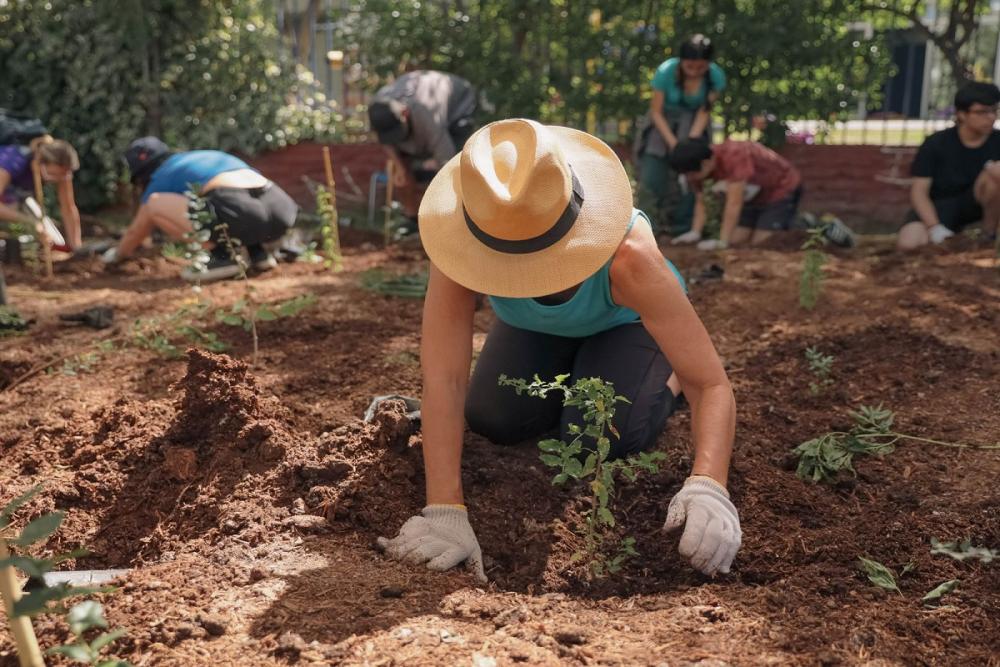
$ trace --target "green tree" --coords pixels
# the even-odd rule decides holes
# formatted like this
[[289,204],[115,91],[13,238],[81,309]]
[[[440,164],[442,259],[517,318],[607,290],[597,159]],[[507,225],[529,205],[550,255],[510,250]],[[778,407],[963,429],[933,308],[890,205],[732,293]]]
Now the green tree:
[[589,117],[604,120],[626,120],[646,111],[651,93],[649,82],[656,67],[675,52],[685,36],[699,31],[716,40],[718,59],[729,75],[729,86],[720,106],[731,129],[745,128],[753,115],[767,111],[780,117],[827,118],[852,110],[863,95],[874,96],[890,70],[889,57],[880,37],[868,39],[847,27],[857,16],[857,7],[846,0],[799,0],[792,12],[786,0],[650,0],[640,3],[627,0],[581,3],[564,0],[481,0],[477,2],[358,0],[347,14],[334,13],[350,58],[366,67],[370,90],[390,75],[417,68],[442,69],[464,76],[480,87],[495,106],[494,117],[526,116],[583,127]]
[[[0,89],[0,106],[40,116],[55,135],[70,140],[80,153],[84,166],[77,179],[81,206],[92,207],[113,199],[121,172],[120,155],[131,139],[144,134],[158,134],[170,145],[181,149],[210,147],[250,154],[267,145],[278,145],[297,138],[307,125],[334,121],[332,110],[312,93],[306,80],[296,76],[294,65],[282,60],[273,4],[267,0],[213,2],[208,0],[50,0],[44,2],[9,2],[0,4],[0,68],[5,82]],[[303,118],[290,115],[287,104],[297,94],[320,112]]]

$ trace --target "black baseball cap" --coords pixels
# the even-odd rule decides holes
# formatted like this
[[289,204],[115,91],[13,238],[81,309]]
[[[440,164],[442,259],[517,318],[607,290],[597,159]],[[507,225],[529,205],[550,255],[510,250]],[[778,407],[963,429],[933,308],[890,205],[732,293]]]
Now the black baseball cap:
[[149,176],[171,153],[169,147],[161,140],[154,136],[147,136],[135,140],[130,144],[124,153],[124,160],[130,172],[131,181],[134,183]]
[[368,111],[371,129],[377,133],[379,142],[383,144],[394,145],[402,142],[409,136],[409,129],[404,119],[405,105],[397,100],[390,99],[374,100],[369,106]]

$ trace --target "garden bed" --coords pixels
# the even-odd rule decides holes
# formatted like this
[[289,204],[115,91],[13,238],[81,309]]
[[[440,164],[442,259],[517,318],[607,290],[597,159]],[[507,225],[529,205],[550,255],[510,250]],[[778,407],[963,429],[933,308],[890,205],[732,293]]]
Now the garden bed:
[[[318,304],[292,318],[261,323],[259,367],[249,370],[250,334],[216,323],[205,326],[229,344],[228,356],[195,351],[174,359],[127,346],[83,368],[37,374],[0,395],[0,501],[42,480],[46,489],[30,510],[64,509],[69,516],[47,549],[90,548],[77,568],[134,568],[117,593],[104,597],[110,622],[129,631],[117,652],[138,665],[432,664],[979,665],[996,659],[1000,612],[1000,564],[930,555],[930,538],[1000,547],[999,453],[903,443],[887,457],[856,460],[858,475],[824,486],[796,478],[792,447],[826,431],[842,429],[858,404],[885,404],[908,433],[958,442],[996,443],[1000,427],[1000,277],[989,248],[967,244],[950,253],[933,249],[903,258],[879,242],[831,259],[820,304],[810,313],[796,304],[800,253],[785,249],[725,252],[714,259],[691,249],[665,251],[688,276],[717,260],[727,269],[723,281],[692,284],[691,295],[731,373],[740,412],[730,488],[743,522],[743,545],[730,574],[711,580],[696,573],[676,552],[677,536],[660,533],[667,503],[690,469],[689,410],[674,416],[657,446],[668,456],[660,472],[620,486],[614,507],[640,554],[617,575],[590,583],[572,562],[572,524],[585,503],[579,488],[554,487],[533,443],[500,448],[469,434],[463,470],[467,500],[491,582],[482,588],[464,571],[437,574],[389,561],[372,548],[376,536],[393,534],[424,498],[419,438],[391,408],[370,425],[359,420],[372,396],[390,393],[418,395],[420,301],[379,295],[361,288],[359,274],[375,266],[402,273],[426,269],[416,247],[381,250],[363,238],[347,238],[346,273],[334,274],[317,265],[285,265],[255,282],[263,302],[314,293]],[[126,334],[133,318],[168,314],[197,298],[228,306],[242,294],[239,282],[207,286],[197,295],[177,278],[177,265],[150,255],[107,273],[96,260],[61,263],[49,282],[7,268],[10,298],[36,323],[28,336],[0,339],[0,388],[42,362],[89,350],[101,338]],[[115,306],[117,322],[111,333],[59,326],[56,314],[99,304]],[[902,594],[876,588],[856,567],[860,555],[899,570],[912,561],[916,568],[898,579]],[[810,346],[835,357],[832,387],[813,397],[804,352]],[[921,596],[950,578],[962,583],[935,608],[921,604]],[[66,638],[52,619],[35,623],[44,647]],[[480,348],[493,316],[487,307],[476,315],[476,350]],[[7,630],[0,634],[0,666],[16,664]]]

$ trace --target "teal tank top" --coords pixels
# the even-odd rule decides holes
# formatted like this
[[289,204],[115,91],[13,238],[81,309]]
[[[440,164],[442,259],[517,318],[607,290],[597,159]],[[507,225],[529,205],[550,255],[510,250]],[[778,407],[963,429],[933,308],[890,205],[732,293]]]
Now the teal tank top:
[[[639,321],[639,315],[633,310],[616,304],[612,301],[609,272],[613,257],[594,274],[584,281],[570,299],[562,304],[545,305],[532,298],[489,297],[494,312],[504,323],[517,328],[560,336],[578,338],[587,337],[618,326]],[[629,231],[639,216],[651,225],[647,216],[641,211],[634,209],[628,227]],[[686,286],[683,278],[670,261],[665,260],[686,293]]]

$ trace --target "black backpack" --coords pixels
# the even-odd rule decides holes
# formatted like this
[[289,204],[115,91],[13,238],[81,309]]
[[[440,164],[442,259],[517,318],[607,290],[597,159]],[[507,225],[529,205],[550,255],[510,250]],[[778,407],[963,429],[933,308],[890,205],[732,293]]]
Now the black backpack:
[[0,145],[26,145],[33,139],[50,133],[40,119],[16,113],[0,108]]

